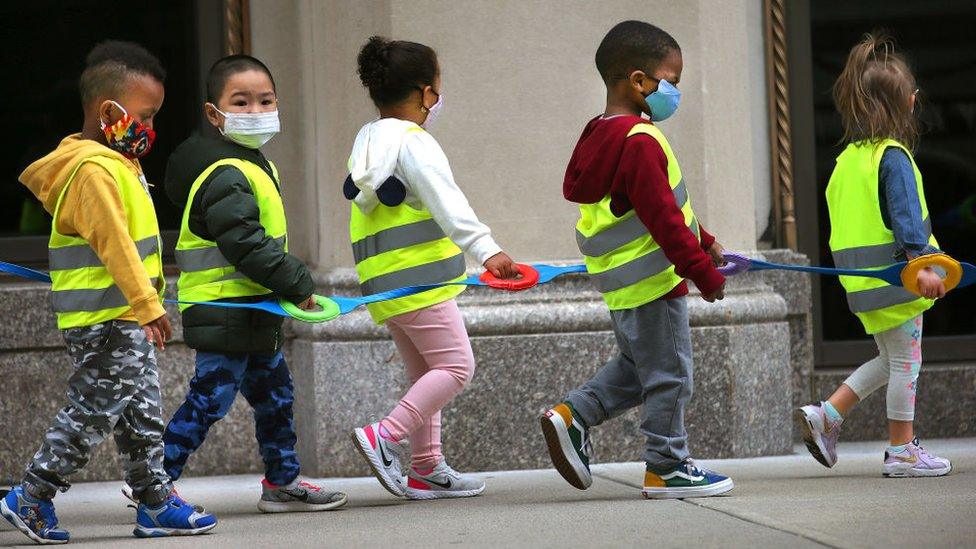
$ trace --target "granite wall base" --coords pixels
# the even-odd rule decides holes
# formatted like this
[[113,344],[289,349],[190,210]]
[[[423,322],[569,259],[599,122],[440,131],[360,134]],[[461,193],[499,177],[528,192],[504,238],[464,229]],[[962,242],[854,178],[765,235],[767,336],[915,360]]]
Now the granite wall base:
[[[0,299],[4,304],[0,317],[0,444],[0,484],[19,482],[26,465],[39,446],[50,423],[59,409],[67,404],[65,395],[66,381],[71,374],[72,367],[49,307],[47,288],[38,284],[0,284]],[[188,476],[262,472],[263,466],[254,436],[254,424],[249,407],[243,398],[238,398],[228,415],[212,428],[204,445],[190,460],[184,474]],[[170,317],[174,324],[176,338],[159,355],[159,369],[163,398],[164,417],[168,419],[183,400],[194,369],[194,352],[182,344],[182,328],[177,310],[171,308]],[[74,481],[122,479],[122,465],[113,440],[109,439],[95,448],[90,463],[74,477]]]
[[[538,419],[541,413],[594,373],[617,351],[604,303],[582,277],[568,277],[524,294],[506,294],[472,289],[460,299],[478,365],[473,381],[443,412],[444,452],[453,465],[466,471],[551,467],[540,433]],[[740,457],[789,453],[792,447],[791,416],[793,377],[789,326],[785,301],[754,274],[731,280],[725,301],[710,306],[695,296],[689,296],[695,364],[695,394],[686,417],[693,455],[703,458]],[[350,441],[351,428],[381,419],[394,405],[405,389],[400,358],[383,327],[375,327],[364,312],[355,312],[333,323],[315,326],[298,325],[290,349],[296,383],[299,452],[305,469],[324,476],[363,475],[369,473]],[[644,442],[638,431],[639,415],[637,409],[592,430],[596,461],[628,461],[640,459]]]
[[[923,364],[918,381],[914,427],[916,434],[923,439],[950,437],[976,437],[976,364],[960,363],[948,365]],[[842,429],[841,440],[882,440],[888,437],[886,405],[886,387],[882,387],[859,403],[845,420]],[[814,400],[825,399],[842,383],[853,369],[817,371],[813,377]]]

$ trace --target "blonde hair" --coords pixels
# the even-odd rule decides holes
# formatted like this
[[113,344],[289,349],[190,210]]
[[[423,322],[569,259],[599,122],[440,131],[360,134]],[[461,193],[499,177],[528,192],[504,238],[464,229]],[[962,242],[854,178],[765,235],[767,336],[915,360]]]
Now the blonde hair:
[[896,51],[893,40],[885,34],[869,33],[849,53],[845,67],[833,86],[833,100],[841,116],[844,129],[843,144],[865,140],[875,142],[889,138],[894,139],[911,149],[915,148],[919,133],[917,121],[913,113],[910,99],[916,90],[916,81],[905,58]]

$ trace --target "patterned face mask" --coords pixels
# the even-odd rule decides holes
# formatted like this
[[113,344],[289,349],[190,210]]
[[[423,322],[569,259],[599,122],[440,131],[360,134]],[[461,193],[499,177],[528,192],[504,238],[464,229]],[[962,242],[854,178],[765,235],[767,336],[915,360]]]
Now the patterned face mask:
[[100,121],[100,125],[110,148],[131,159],[141,157],[147,154],[151,148],[156,136],[155,131],[131,117],[123,107],[113,100],[112,103],[122,111],[123,115],[118,121],[111,125],[106,125],[104,121]]

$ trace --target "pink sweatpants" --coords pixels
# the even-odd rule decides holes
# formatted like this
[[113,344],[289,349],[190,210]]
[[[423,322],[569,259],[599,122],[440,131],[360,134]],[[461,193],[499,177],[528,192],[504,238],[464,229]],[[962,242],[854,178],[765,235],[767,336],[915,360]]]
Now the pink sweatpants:
[[433,306],[389,318],[386,324],[404,361],[406,374],[413,385],[382,423],[397,440],[409,439],[412,452],[412,466],[419,469],[431,468],[442,460],[440,435],[441,431],[441,411],[467,384],[473,375],[475,363],[469,339],[459,310],[454,299]]

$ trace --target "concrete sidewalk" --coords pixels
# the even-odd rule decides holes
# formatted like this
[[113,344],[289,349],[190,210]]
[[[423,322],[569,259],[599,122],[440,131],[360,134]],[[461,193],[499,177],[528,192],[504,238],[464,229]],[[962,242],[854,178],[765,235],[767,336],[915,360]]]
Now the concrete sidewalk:
[[[72,546],[197,547],[440,547],[456,546],[495,547],[788,547],[976,547],[976,439],[928,440],[931,449],[953,460],[954,470],[948,477],[931,479],[883,479],[880,474],[882,443],[851,443],[842,445],[840,463],[831,471],[820,466],[799,447],[797,455],[754,459],[706,461],[705,465],[734,477],[737,488],[726,497],[648,502],[639,495],[643,469],[640,463],[595,465],[596,480],[588,491],[579,491],[566,484],[553,470],[483,473],[489,487],[483,496],[464,500],[425,502],[399,500],[386,493],[373,478],[327,480],[326,486],[348,492],[351,501],[345,508],[332,512],[265,516],[256,510],[260,478],[254,475],[185,479],[179,486],[182,495],[216,513],[221,523],[207,536],[146,541],[131,538],[134,516],[119,491],[120,483],[79,484],[57,499],[61,524],[72,532]],[[30,542],[0,520],[0,547]]]

